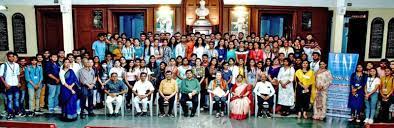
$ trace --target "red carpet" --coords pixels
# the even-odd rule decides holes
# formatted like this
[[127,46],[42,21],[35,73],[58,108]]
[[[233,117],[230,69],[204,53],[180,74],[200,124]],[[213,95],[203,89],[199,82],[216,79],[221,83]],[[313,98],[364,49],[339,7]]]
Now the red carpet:
[[375,124],[366,125],[365,128],[393,128],[394,127],[394,123],[373,123]]
[[45,123],[29,122],[25,122],[9,121],[0,121],[0,127],[11,128],[57,128],[56,124],[52,123]]

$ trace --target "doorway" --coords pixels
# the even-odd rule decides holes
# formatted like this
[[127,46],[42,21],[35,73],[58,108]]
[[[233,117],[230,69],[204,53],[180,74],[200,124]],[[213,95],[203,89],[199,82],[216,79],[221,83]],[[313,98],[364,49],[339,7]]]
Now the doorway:
[[292,19],[292,15],[290,14],[262,14],[260,17],[260,35],[265,35],[265,34],[277,36],[282,37],[290,38],[291,33]]
[[357,53],[359,54],[359,58],[364,58],[365,54],[365,45],[366,41],[367,25],[368,21],[367,16],[368,12],[348,12],[350,13],[345,15],[345,19],[344,31],[345,29],[343,36],[343,43],[346,44],[346,48],[343,49],[342,52],[347,53]]
[[143,32],[145,29],[145,14],[142,12],[122,12],[120,13],[114,13],[114,18],[116,26],[115,28],[115,32],[119,32],[120,34],[125,33],[127,37],[131,37],[136,38],[134,37],[139,37],[141,32]]
[[62,20],[62,16],[60,12],[46,12],[41,16],[43,16],[42,20],[43,34],[42,33],[43,39],[43,45],[41,49],[40,47],[41,50],[45,49],[51,51],[49,52],[54,53],[58,51],[56,50],[63,50],[63,31]]

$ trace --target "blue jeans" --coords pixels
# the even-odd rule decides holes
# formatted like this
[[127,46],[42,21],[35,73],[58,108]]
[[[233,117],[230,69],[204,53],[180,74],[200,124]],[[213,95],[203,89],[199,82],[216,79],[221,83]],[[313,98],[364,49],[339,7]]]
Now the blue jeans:
[[20,96],[19,100],[20,106],[19,107],[20,111],[25,112],[25,105],[24,107],[25,104],[26,90],[20,90]]
[[19,88],[16,86],[11,86],[10,89],[6,90],[7,102],[7,112],[10,114],[14,113],[19,112],[19,99],[20,95]]
[[57,105],[58,107],[59,102],[58,98],[59,100],[59,96],[60,90],[61,85],[54,85],[48,84],[48,93],[49,91],[48,98],[48,104],[49,112],[54,112],[54,109]]
[[374,93],[370,96],[368,100],[365,100],[365,106],[366,106],[365,111],[366,115],[365,113],[366,117],[365,118],[373,119],[375,114],[377,102],[378,100],[378,93],[374,92],[376,93]]

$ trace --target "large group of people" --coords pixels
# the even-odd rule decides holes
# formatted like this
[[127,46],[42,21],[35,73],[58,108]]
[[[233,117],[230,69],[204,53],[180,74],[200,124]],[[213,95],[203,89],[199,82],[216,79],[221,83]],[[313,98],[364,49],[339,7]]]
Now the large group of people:
[[[119,116],[121,107],[126,105],[126,109],[135,108],[136,116],[146,116],[152,109],[149,104],[156,104],[159,108],[159,117],[175,117],[173,109],[179,105],[184,117],[194,117],[198,111],[210,109],[210,103],[216,112],[215,117],[220,118],[227,114],[230,118],[240,120],[245,119],[250,115],[261,117],[271,118],[271,114],[274,110],[284,116],[295,113],[298,118],[312,118],[316,120],[325,120],[327,108],[327,91],[333,79],[330,72],[327,68],[327,62],[321,57],[322,51],[311,33],[304,38],[299,35],[293,39],[269,35],[258,36],[255,32],[248,35],[241,33],[235,34],[223,33],[218,33],[206,35],[198,32],[185,35],[166,33],[141,33],[139,37],[128,38],[125,34],[100,33],[92,45],[92,52],[82,48],[67,54],[61,50],[54,54],[46,50],[32,58],[23,58],[12,52],[6,53],[7,61],[0,66],[0,74],[2,82],[2,90],[8,114],[6,118],[11,119],[17,115],[21,116],[33,114],[47,108],[50,114],[60,109],[62,120],[75,120],[79,117],[85,119],[85,109],[88,116],[95,116],[94,109],[101,108],[108,109],[108,116]],[[377,103],[381,102],[379,121],[389,121],[389,108],[393,101],[393,82],[392,71],[394,63],[383,59],[378,69],[372,63],[368,63],[365,69],[360,64],[350,80],[349,107],[352,111],[352,116],[349,121],[360,122],[362,112],[365,116],[365,123],[373,123]],[[169,106],[167,114],[164,110],[165,106]],[[192,104],[189,108],[188,102]],[[256,105],[258,109],[255,114]]]

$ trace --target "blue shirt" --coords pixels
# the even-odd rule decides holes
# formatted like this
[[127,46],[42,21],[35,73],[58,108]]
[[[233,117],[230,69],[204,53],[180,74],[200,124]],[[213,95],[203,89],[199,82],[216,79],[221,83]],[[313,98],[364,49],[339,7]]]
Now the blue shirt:
[[[30,66],[26,67],[24,74],[25,72],[25,78],[27,82],[27,87],[30,88],[34,88],[34,86],[39,83],[39,82],[43,80],[43,70],[41,66],[39,66],[33,67],[32,65],[28,65]],[[29,82],[32,81],[35,85],[33,85]]]
[[99,40],[97,40],[93,43],[92,47],[94,54],[95,55],[99,57],[100,61],[104,60],[106,51],[106,44],[103,42]]
[[230,79],[232,75],[232,71],[230,70],[227,71],[227,72],[223,70],[222,73],[223,79],[227,81],[230,80]]
[[134,47],[134,52],[135,58],[137,58],[142,59],[144,52],[144,48],[142,47]]
[[48,77],[48,84],[55,85],[57,85],[56,81],[48,76],[50,75],[51,74],[57,78],[60,79],[59,75],[60,69],[60,65],[56,62],[50,62],[46,67],[46,72],[47,72],[46,74]]

